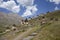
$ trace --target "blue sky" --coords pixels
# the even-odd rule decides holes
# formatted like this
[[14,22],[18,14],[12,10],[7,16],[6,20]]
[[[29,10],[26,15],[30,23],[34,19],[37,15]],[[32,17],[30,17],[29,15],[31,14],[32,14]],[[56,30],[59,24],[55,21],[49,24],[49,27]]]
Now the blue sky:
[[0,11],[3,12],[7,13],[11,12],[16,13],[23,17],[26,17],[38,15],[41,13],[46,13],[48,11],[60,10],[60,0],[0,0]]

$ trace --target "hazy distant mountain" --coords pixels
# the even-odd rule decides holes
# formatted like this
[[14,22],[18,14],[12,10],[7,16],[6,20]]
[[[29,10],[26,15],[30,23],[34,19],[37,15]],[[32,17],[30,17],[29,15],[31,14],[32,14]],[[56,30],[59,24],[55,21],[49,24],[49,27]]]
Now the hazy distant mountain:
[[8,13],[8,14],[0,12],[0,24],[5,24],[3,25],[8,24],[20,24],[21,20],[23,19],[20,15],[12,13]]

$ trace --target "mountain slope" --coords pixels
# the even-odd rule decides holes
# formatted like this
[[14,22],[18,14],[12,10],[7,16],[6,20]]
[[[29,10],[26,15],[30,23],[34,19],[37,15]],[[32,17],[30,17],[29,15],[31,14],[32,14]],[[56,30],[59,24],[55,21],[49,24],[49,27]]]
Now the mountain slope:
[[12,24],[19,25],[20,25],[21,21],[23,18],[21,17],[17,14],[12,13],[8,13],[8,14],[0,12],[0,31],[3,30],[1,31],[5,30],[5,26],[14,25]]
[[[47,21],[46,23],[42,25],[40,29],[39,28],[37,32],[39,33],[31,40],[60,40],[60,11],[58,9],[57,11],[51,12],[48,13],[44,15],[43,17],[47,18],[48,23]],[[36,18],[42,20],[41,18],[42,16],[38,16],[40,17]],[[35,20],[36,20],[36,19],[35,18]],[[38,23],[38,22],[37,21],[37,23]]]

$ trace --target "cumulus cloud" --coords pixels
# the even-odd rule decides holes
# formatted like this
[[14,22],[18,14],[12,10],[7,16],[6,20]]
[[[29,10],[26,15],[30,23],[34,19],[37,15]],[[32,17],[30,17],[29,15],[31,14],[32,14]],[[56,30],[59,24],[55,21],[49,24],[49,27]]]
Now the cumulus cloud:
[[9,10],[11,10],[16,13],[19,12],[19,6],[16,5],[15,1],[11,0],[10,1],[4,2],[1,4],[0,3],[0,7],[5,8]]
[[4,0],[0,0],[0,5],[3,1]]
[[37,5],[34,5],[31,10],[32,10],[32,13],[34,13],[38,10],[36,6]]
[[17,0],[17,2],[23,6],[30,6],[34,4],[34,0]]
[[9,9],[15,6],[16,5],[14,1],[6,1],[8,2],[3,2],[0,6],[0,7],[7,8],[8,9],[9,7]]
[[33,14],[32,13],[30,10],[26,10],[22,16],[23,17],[29,16]]
[[26,10],[23,14],[22,17],[33,15],[38,9],[37,9],[36,5],[32,5],[34,4],[34,0],[17,0],[18,3],[26,8]]
[[60,0],[48,0],[46,1],[53,2],[55,4],[56,4],[55,10],[59,10],[60,9],[56,6],[60,4]]
[[49,0],[47,1],[54,2],[56,4],[60,4],[60,0]]
[[17,11],[17,14],[20,10],[20,6],[14,6],[12,9],[12,11],[16,13]]
[[32,15],[38,10],[36,6],[36,5],[32,6],[28,6],[26,10],[22,16],[23,17]]
[[22,17],[33,15],[38,9],[37,9],[36,5],[32,5],[34,4],[34,0],[15,0],[18,1],[16,2],[20,4],[17,5],[14,0],[9,0],[6,2],[1,2],[4,0],[0,0],[0,7],[5,8],[12,11],[12,12],[17,13],[20,11],[20,6],[22,6],[26,8],[25,12],[23,13]]
[[59,9],[56,5],[55,10],[59,10]]

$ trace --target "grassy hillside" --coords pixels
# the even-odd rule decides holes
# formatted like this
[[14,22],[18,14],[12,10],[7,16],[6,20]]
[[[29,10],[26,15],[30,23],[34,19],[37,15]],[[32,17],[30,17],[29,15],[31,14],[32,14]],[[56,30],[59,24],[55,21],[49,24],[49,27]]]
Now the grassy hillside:
[[[32,40],[60,40],[60,10],[54,11],[53,12],[48,12],[46,14],[39,15],[38,17],[35,18],[31,18],[31,20],[28,21],[28,25],[26,25],[24,24],[24,25],[19,24],[16,26],[20,31],[19,33],[21,32],[21,29],[23,32],[26,31],[26,28],[28,30],[29,28],[33,28],[35,27],[38,28],[35,32],[38,34],[36,36],[34,36],[34,38]],[[11,18],[14,20],[13,18],[16,18],[16,17],[10,14],[9,14],[9,20]],[[3,30],[4,31],[5,28],[3,28],[4,26],[3,26],[3,23],[1,23],[2,25],[0,25],[1,28],[0,28],[0,30]],[[14,22],[12,21],[13,23],[16,23],[16,21]],[[21,20],[18,18],[18,20]],[[12,16],[14,17],[12,18]],[[10,37],[12,36],[10,35]],[[5,20],[4,23],[5,23]],[[16,20],[16,19],[15,19]],[[9,22],[9,21],[8,21]],[[11,22],[11,21],[10,21]],[[18,21],[19,22],[19,21]],[[19,26],[18,25],[19,25]],[[39,27],[39,28],[38,27]],[[0,31],[1,32],[1,31]],[[13,32],[13,31],[12,31]],[[9,35],[9,34],[8,35]]]
[[[39,29],[40,31],[38,33],[32,40],[60,40],[60,11],[58,10],[59,11],[49,12],[43,16],[46,17],[48,22],[46,24],[42,24],[45,26],[41,26],[43,27]],[[40,15],[37,19],[41,19]]]
[[35,40],[60,40],[60,20],[59,22],[55,22],[49,25],[45,25],[42,29],[41,28],[37,36],[34,36],[36,37],[32,39]]
[[[11,13],[6,13],[0,12],[0,33],[5,32],[5,30],[11,28],[14,24],[16,25],[20,25],[21,24],[21,20],[24,19],[17,14]],[[9,28],[7,28],[8,26]]]

